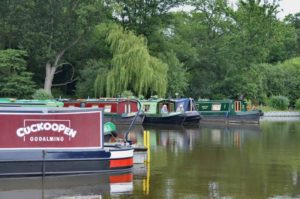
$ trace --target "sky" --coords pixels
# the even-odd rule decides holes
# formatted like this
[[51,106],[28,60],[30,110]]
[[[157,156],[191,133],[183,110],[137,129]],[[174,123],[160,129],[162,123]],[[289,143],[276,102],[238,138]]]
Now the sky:
[[296,14],[294,13],[300,12],[300,0],[281,0],[280,5],[280,9],[282,9],[278,15],[281,20],[285,16],[291,13],[292,14]]
[[[300,0],[280,0],[279,2],[280,6],[278,16],[281,20],[282,19],[287,15],[290,14],[294,14],[300,12]],[[175,10],[179,10],[188,11],[192,10],[192,7],[190,6],[184,6],[184,7],[173,9]],[[229,0],[229,2],[230,2],[234,5],[239,0]],[[268,0],[267,1],[271,2],[274,0]]]

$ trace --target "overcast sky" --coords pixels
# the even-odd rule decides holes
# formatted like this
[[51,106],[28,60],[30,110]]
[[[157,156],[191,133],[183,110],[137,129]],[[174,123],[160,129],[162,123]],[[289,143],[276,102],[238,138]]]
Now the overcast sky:
[[[282,19],[287,15],[290,14],[294,14],[300,12],[300,0],[280,0],[280,9],[278,15],[279,18]],[[188,11],[192,10],[192,7],[188,6],[183,6],[185,7],[176,8],[172,10],[179,10]],[[228,1],[232,3],[230,4],[234,6],[238,0],[230,0]],[[269,0],[267,1],[271,2],[274,0]]]
[[294,14],[298,12],[300,12],[300,0],[281,0],[280,4],[280,8],[283,10],[279,13],[279,17],[281,18],[285,18],[283,17],[291,13]]

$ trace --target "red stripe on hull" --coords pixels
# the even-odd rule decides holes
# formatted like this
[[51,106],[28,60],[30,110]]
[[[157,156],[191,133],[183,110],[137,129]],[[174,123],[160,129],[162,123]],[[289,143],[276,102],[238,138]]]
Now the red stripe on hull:
[[132,182],[133,180],[133,174],[131,173],[127,174],[120,175],[112,176],[108,177],[110,178],[110,183],[117,183]]
[[126,167],[134,166],[133,165],[133,158],[128,158],[124,159],[120,159],[110,160],[110,168]]

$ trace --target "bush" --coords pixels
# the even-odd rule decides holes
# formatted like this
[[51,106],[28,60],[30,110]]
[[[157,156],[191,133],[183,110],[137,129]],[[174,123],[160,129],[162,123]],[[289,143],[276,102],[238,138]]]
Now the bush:
[[52,95],[47,92],[43,89],[40,89],[36,90],[32,97],[34,98],[32,99],[42,100],[53,99]]
[[134,96],[132,92],[133,91],[126,90],[121,93],[121,97],[125,98],[129,98],[133,96]]
[[289,105],[289,99],[287,97],[283,96],[272,96],[269,101],[269,106],[273,107],[274,108],[280,110],[287,110],[287,109]]
[[296,100],[295,107],[296,110],[300,110],[300,98]]

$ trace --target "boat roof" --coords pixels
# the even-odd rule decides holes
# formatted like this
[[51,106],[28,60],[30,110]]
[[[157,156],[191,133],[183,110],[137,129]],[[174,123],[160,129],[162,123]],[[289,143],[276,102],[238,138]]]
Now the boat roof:
[[201,103],[231,103],[235,100],[230,99],[226,99],[224,100],[199,100],[196,102]]
[[192,98],[179,98],[177,99],[173,99],[177,102],[184,102],[192,100],[195,100]]
[[172,99],[149,99],[145,100],[140,100],[141,103],[171,103],[169,102],[173,103],[176,102]]
[[132,98],[90,98],[86,99],[58,99],[59,101],[64,102],[117,102],[128,101],[132,101],[136,102],[139,100]]
[[100,111],[104,109],[102,108],[88,108],[70,107],[30,107],[0,107],[0,113],[61,113],[80,112],[85,112],[96,111]]

